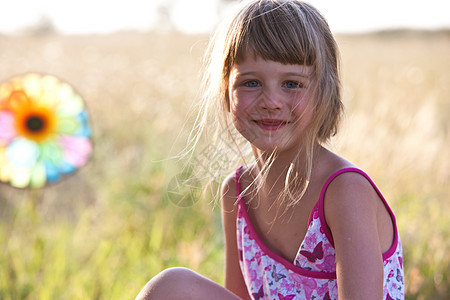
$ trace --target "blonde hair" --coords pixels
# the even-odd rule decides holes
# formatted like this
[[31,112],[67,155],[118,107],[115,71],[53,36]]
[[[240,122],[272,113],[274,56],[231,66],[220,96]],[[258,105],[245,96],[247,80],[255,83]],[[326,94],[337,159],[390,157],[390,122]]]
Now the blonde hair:
[[[307,156],[305,174],[292,174],[292,163],[287,175],[285,187],[290,200],[288,206],[293,205],[298,202],[305,191],[311,176],[313,155],[315,145],[327,142],[330,137],[336,134],[343,107],[340,94],[339,59],[337,44],[324,17],[312,6],[304,2],[293,0],[256,0],[244,3],[236,15],[214,36],[207,51],[206,62],[207,67],[204,77],[205,86],[202,107],[202,115],[199,128],[210,128],[207,124],[212,112],[219,113],[220,127],[229,131],[231,122],[228,111],[230,107],[228,89],[230,71],[233,65],[241,63],[249,53],[267,60],[288,64],[310,65],[313,70],[313,77],[316,83],[313,94],[314,100],[314,118],[308,127],[307,140],[304,146],[303,153]],[[301,193],[295,195],[289,192],[288,182],[297,182],[300,178]]]

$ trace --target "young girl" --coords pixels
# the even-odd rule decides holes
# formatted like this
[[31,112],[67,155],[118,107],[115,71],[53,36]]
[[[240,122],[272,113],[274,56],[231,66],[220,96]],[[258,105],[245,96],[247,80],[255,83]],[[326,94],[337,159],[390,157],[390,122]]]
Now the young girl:
[[[225,288],[187,269],[181,268],[168,269],[150,280],[137,297],[141,299],[404,299],[402,250],[394,215],[379,190],[366,174],[351,163],[326,149],[324,145],[335,133],[342,109],[338,71],[338,59],[337,46],[326,22],[317,10],[310,5],[296,0],[255,0],[244,5],[226,29],[225,34],[215,40],[211,55],[209,72],[206,81],[208,85],[206,100],[217,102],[224,118],[224,126],[231,122],[240,134],[250,143],[255,161],[240,167],[224,181],[222,189],[222,202],[223,222],[226,244],[225,251],[226,265]],[[207,103],[204,107],[214,107]]]

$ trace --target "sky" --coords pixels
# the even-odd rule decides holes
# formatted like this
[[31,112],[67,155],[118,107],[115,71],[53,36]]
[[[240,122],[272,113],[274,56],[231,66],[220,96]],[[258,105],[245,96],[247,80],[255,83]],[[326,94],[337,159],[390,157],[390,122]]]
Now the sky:
[[[50,20],[56,30],[64,34],[100,34],[123,30],[137,30],[144,31],[161,28],[165,28],[163,20],[159,16],[158,12],[165,11],[170,18],[171,24],[181,31],[187,33],[207,33],[214,29],[224,12],[228,11],[228,7],[219,5],[220,0],[1,0],[3,4],[0,10],[0,33],[19,33],[36,24],[43,18]],[[308,0],[317,7],[327,19],[333,32],[342,33],[404,28],[417,29],[435,29],[450,28],[450,0],[379,0],[375,1],[355,0]]]

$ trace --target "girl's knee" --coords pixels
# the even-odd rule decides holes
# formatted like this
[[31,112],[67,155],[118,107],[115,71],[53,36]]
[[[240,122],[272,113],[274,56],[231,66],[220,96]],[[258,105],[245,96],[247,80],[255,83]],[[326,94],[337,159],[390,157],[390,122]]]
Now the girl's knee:
[[190,277],[194,275],[196,273],[191,270],[187,268],[181,267],[174,267],[166,269],[160,273],[163,276],[171,278],[179,278]]
[[161,285],[162,284],[167,285],[173,288],[174,285],[184,285],[182,284],[188,285],[194,281],[199,275],[193,271],[187,268],[181,267],[172,267],[174,268],[169,268],[163,271],[156,276]]
[[196,273],[186,268],[178,267],[173,267],[175,268],[170,268],[163,271],[151,279],[144,287],[136,298],[136,300],[151,299],[183,299],[184,291],[191,285],[194,280],[195,282]]

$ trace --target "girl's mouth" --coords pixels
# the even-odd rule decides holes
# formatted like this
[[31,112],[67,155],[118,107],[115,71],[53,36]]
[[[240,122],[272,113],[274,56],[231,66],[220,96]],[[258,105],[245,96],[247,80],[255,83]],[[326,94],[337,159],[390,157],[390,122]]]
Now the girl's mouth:
[[261,119],[259,120],[255,120],[254,122],[261,128],[265,130],[274,131],[280,129],[289,123],[286,121],[275,119]]

